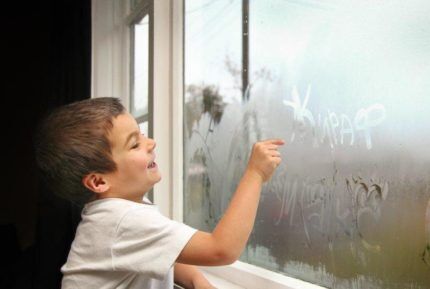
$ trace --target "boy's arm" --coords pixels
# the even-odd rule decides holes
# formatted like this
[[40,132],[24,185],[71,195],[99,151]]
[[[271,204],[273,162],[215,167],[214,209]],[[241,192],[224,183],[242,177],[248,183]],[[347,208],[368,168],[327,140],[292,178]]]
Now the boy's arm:
[[212,266],[231,264],[239,258],[246,244],[253,227],[260,197],[260,194],[263,182],[269,180],[274,171],[281,161],[280,154],[277,150],[279,146],[284,144],[283,140],[274,139],[254,144],[247,168],[225,213],[212,233],[208,233],[200,231],[196,232],[184,248],[178,258],[177,262],[188,264]]
[[215,289],[198,269],[198,268],[192,265],[188,265],[179,263],[175,263],[174,272],[174,279],[176,283],[188,289]]

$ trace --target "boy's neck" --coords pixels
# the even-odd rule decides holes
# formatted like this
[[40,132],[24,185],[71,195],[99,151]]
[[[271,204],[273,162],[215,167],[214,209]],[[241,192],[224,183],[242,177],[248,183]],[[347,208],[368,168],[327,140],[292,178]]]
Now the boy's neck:
[[136,198],[127,198],[115,196],[106,195],[102,194],[94,194],[89,200],[89,202],[93,201],[98,200],[109,198],[117,198],[126,200],[138,203],[151,204],[153,203],[149,203],[146,201],[144,201],[145,194]]

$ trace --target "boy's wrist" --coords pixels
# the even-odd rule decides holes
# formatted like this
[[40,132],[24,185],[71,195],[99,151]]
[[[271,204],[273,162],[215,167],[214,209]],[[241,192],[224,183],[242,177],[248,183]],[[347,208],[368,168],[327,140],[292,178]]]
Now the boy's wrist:
[[244,177],[248,177],[254,180],[256,180],[260,183],[263,184],[264,182],[264,176],[256,170],[248,167],[245,172],[244,175]]

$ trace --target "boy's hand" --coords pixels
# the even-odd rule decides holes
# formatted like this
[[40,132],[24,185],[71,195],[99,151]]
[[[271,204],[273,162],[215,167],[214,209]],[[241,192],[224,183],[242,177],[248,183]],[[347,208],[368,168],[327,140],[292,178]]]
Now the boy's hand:
[[212,286],[203,273],[195,266],[179,263],[175,263],[174,272],[174,281],[178,284],[184,288],[191,289],[216,289],[216,287]]
[[256,174],[261,177],[262,181],[265,182],[269,180],[273,174],[275,170],[281,162],[280,152],[279,154],[278,148],[286,142],[280,139],[270,139],[264,141],[258,142],[254,144],[247,168],[248,171]]
[[193,289],[218,289],[215,287],[202,275],[201,277],[195,278],[195,280],[193,282]]
[[218,289],[210,284],[199,284],[201,285],[197,285],[193,288],[196,289]]

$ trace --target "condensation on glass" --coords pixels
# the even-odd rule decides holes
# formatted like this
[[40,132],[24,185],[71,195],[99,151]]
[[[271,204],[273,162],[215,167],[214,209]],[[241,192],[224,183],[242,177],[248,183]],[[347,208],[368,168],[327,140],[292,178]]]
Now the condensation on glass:
[[282,149],[283,162],[270,182],[264,186],[254,230],[240,260],[330,288],[362,288],[419,289],[430,288],[430,7],[430,2],[423,0],[337,1],[289,0],[249,1],[249,82],[245,90],[249,100],[244,96],[242,86],[242,1],[227,0],[209,1],[187,0],[185,10],[185,46],[184,169],[185,175],[184,208],[185,222],[202,230],[212,230],[224,212],[245,168],[252,145],[257,140],[279,136],[288,142]]

